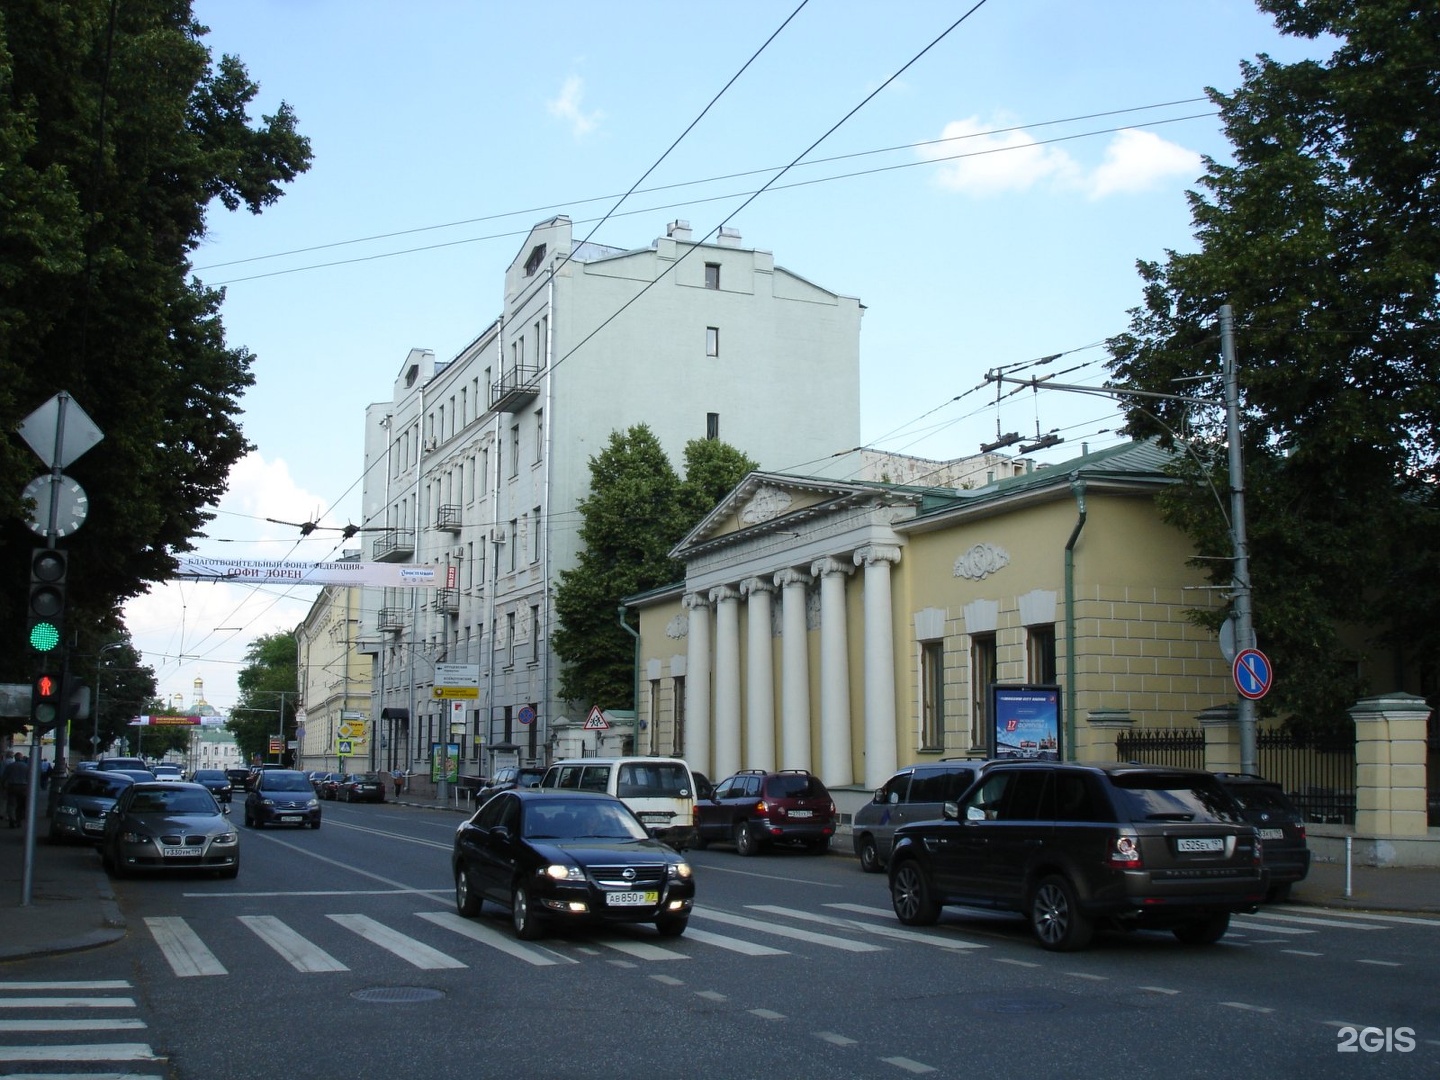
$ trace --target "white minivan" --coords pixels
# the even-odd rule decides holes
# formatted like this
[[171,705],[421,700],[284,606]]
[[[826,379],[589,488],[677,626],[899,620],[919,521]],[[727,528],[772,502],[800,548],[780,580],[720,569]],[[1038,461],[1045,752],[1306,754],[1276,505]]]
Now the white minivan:
[[693,846],[696,836],[694,822],[695,784],[687,763],[683,759],[651,757],[595,757],[557,761],[549,767],[539,785],[541,789],[567,789],[603,792],[619,798],[629,806],[653,836],[679,850]]

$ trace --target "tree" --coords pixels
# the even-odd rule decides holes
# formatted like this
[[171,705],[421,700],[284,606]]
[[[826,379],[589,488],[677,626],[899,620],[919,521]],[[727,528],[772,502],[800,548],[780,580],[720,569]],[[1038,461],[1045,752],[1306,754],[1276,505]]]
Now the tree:
[[[213,61],[187,0],[68,0],[0,0],[0,428],[13,433],[20,419],[59,391],[67,390],[104,433],[104,442],[66,469],[89,494],[86,526],[63,542],[70,551],[70,627],[97,629],[128,599],[174,571],[173,552],[187,550],[208,519],[204,509],[223,493],[229,468],[249,449],[239,423],[240,397],[253,380],[249,350],[227,345],[220,316],[223,295],[192,276],[190,257],[205,236],[208,205],[259,212],[279,198],[283,186],[309,167],[310,147],[286,104],[254,126],[247,111],[258,90],[235,57]],[[18,438],[0,439],[0,555],[17,567],[37,538],[26,528],[20,491],[42,468]],[[15,626],[27,583],[10,574],[0,586],[0,619]],[[10,648],[0,663],[20,674],[23,651]]]
[[[1338,44],[1327,61],[1280,64],[1265,56],[1242,66],[1243,84],[1233,95],[1210,90],[1234,150],[1234,165],[1208,160],[1200,191],[1189,194],[1200,251],[1139,264],[1145,301],[1131,313],[1130,331],[1109,342],[1117,386],[1221,399],[1214,315],[1228,301],[1236,315],[1254,616],[1257,634],[1283,676],[1262,704],[1299,728],[1348,730],[1345,708],[1361,693],[1393,689],[1407,671],[1428,694],[1437,690],[1440,614],[1437,396],[1440,389],[1440,115],[1434,89],[1440,82],[1440,7],[1428,0],[1259,0],[1284,32],[1312,39],[1332,35]],[[1186,457],[1179,471],[1187,482],[1162,501],[1168,517],[1189,531],[1218,585],[1230,581],[1228,510],[1211,492],[1226,490],[1223,415],[1174,402],[1128,399],[1130,433],[1192,444],[1204,465]],[[1396,650],[1404,669],[1383,671],[1388,685],[1367,687],[1360,666],[1386,648]]]
[[561,572],[555,602],[558,625],[552,643],[563,664],[560,693],[568,700],[617,708],[634,701],[634,638],[620,624],[621,598],[682,579],[684,567],[668,554],[682,538],[755,464],[734,449],[716,440],[693,440],[684,450],[688,477],[681,482],[649,426],[641,424],[613,434],[606,448],[590,459],[591,491],[580,504],[582,549],[576,567]]
[[[237,678],[239,698],[229,717],[227,727],[234,735],[243,760],[272,759],[269,740],[279,735],[286,744],[295,737],[295,711],[299,702],[297,645],[293,633],[287,631],[262,636],[251,642],[246,651],[246,664]],[[293,755],[287,750],[280,755],[280,762],[287,764],[293,762]]]
[[[153,713],[156,693],[156,680],[154,668],[143,664],[128,635],[121,632],[112,642],[97,642],[94,647],[71,653],[70,671],[73,680],[91,685],[92,718],[71,721],[68,744],[70,761],[92,757],[91,737],[98,737],[95,753],[123,740],[128,749],[135,750],[139,729],[128,726],[135,717]],[[149,752],[159,742],[147,741],[146,748]]]

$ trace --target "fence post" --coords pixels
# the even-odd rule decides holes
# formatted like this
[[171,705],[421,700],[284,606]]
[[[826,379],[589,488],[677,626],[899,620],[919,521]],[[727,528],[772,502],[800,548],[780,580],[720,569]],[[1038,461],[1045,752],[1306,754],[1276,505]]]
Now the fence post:
[[1197,715],[1204,737],[1204,768],[1212,772],[1237,773],[1241,771],[1241,752],[1238,722],[1238,708],[1233,702],[1208,708]]
[[1076,761],[1115,762],[1120,760],[1116,744],[1118,737],[1133,730],[1133,721],[1128,709],[1090,709],[1087,715],[1087,722],[1083,728],[1077,727],[1076,739],[1077,745],[1069,749],[1069,759]]
[[1355,833],[1362,836],[1425,836],[1427,831],[1427,767],[1426,722],[1431,710],[1423,697],[1402,693],[1363,698],[1348,710],[1356,726]]

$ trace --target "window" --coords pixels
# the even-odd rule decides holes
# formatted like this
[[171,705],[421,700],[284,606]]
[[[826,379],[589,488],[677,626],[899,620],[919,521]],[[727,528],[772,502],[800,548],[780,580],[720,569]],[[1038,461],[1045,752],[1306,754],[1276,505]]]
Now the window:
[[541,520],[541,507],[535,506],[532,512],[532,525],[531,536],[532,540],[531,563],[538,563],[541,558],[541,545],[542,531],[540,526]]
[[489,462],[490,454],[488,449],[483,449],[480,453],[480,465],[478,473],[478,491],[479,495],[483,496],[487,494],[489,490],[488,482],[489,474]]
[[507,623],[507,665],[513,667],[515,660],[516,616],[514,612],[509,612],[506,617]]
[[652,755],[659,755],[658,709],[660,697],[660,679],[649,680],[647,709],[648,731],[649,736],[647,752]]
[[1030,682],[1036,684],[1054,684],[1056,680],[1056,637],[1054,625],[1028,627],[1027,635],[1027,677]]
[[543,460],[544,438],[544,410],[536,410],[535,417],[534,463],[538,464]]
[[519,534],[518,530],[519,518],[510,519],[508,541],[509,553],[508,568],[512,573],[517,567],[517,557],[516,552],[519,542]]
[[995,634],[974,634],[971,639],[971,699],[972,709],[971,748],[988,748],[993,733],[989,730],[991,688],[997,679],[997,657]]
[[719,351],[718,338],[719,332],[717,327],[707,327],[706,331],[705,348],[707,357],[718,357]]
[[533,276],[545,258],[547,248],[547,244],[539,244],[534,247],[530,253],[524,266],[525,273],[526,277]]
[[673,681],[674,708],[674,718],[673,741],[671,756],[682,757],[685,751],[684,739],[685,727],[685,676],[676,676]]
[[706,438],[710,440],[714,440],[719,438],[719,417],[718,413],[707,413]]
[[715,290],[720,289],[720,264],[716,263],[706,263],[704,266],[704,280],[705,288]]
[[944,746],[944,671],[943,662],[944,644],[943,640],[921,642],[921,657],[922,709],[920,739],[920,750],[942,750]]
[[518,467],[520,444],[520,426],[518,422],[511,427],[511,462],[509,476],[514,477],[518,476]]

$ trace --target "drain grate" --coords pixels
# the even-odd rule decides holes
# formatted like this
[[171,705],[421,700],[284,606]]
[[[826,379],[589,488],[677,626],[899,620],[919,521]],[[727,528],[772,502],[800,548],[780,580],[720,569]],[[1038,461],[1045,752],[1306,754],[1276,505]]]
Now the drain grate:
[[373,988],[353,992],[350,996],[357,1000],[372,1003],[395,1004],[413,1003],[436,1000],[445,997],[444,992],[431,988],[402,986]]

